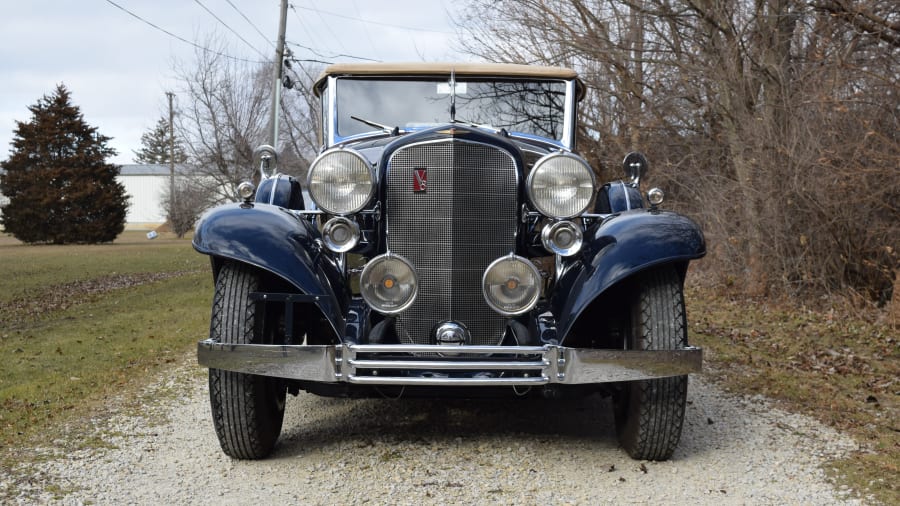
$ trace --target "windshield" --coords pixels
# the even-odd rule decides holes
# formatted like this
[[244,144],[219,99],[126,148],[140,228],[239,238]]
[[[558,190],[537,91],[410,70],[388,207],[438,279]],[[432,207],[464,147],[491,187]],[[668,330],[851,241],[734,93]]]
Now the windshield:
[[[404,130],[429,127],[450,122],[451,88],[449,80],[435,79],[339,78],[336,83],[337,135],[344,138],[382,129],[351,118],[353,116],[371,122]],[[455,86],[455,118],[457,122],[471,123],[496,129],[505,129],[509,132],[534,135],[560,141],[563,135],[566,87],[565,81],[477,79],[457,78]]]

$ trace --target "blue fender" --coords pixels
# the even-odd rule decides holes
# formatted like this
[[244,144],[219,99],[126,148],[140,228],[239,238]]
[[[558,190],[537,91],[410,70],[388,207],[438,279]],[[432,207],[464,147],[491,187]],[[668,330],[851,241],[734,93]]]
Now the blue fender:
[[577,319],[595,298],[617,283],[641,271],[663,264],[686,264],[690,260],[700,258],[706,254],[705,240],[699,226],[689,218],[675,213],[644,210],[634,210],[613,216],[589,229],[585,235],[585,250],[578,260],[565,271],[558,282],[553,303],[557,316],[558,334],[562,343]]
[[204,215],[197,227],[193,239],[193,247],[199,252],[214,257],[234,260],[255,266],[278,276],[295,286],[301,293],[317,296],[316,304],[335,331],[337,336],[344,336],[345,321],[342,309],[348,304],[349,296],[342,282],[341,270],[330,254],[314,242],[320,234],[311,223],[279,207],[266,204],[231,204],[215,208]]

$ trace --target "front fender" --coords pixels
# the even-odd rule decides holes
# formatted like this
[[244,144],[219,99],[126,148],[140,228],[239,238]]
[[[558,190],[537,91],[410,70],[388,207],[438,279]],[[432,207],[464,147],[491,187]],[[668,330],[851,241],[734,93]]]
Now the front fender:
[[585,235],[585,249],[582,255],[564,271],[558,282],[553,303],[557,318],[560,341],[564,340],[577,319],[595,298],[614,285],[638,272],[663,264],[684,264],[693,259],[701,258],[706,252],[705,240],[699,226],[687,217],[675,213],[644,210],[633,210],[612,217],[590,228]]
[[218,258],[230,259],[249,264],[276,275],[290,283],[302,293],[319,297],[315,303],[339,336],[344,335],[345,322],[342,309],[347,303],[349,296],[342,282],[341,270],[331,256],[315,243],[319,233],[311,223],[279,207],[265,204],[232,204],[215,208],[204,215],[196,229],[193,239],[193,246],[198,252]]

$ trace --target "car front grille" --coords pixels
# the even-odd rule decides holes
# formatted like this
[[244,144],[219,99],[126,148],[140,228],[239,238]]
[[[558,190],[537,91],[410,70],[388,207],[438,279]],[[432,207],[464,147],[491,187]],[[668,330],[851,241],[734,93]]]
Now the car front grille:
[[[481,292],[481,280],[485,269],[494,260],[515,250],[517,219],[517,173],[514,159],[508,152],[489,145],[456,139],[403,146],[389,160],[386,201],[387,241],[389,250],[410,260],[416,269],[420,285],[416,303],[396,318],[397,335],[404,344],[435,344],[433,330],[438,323],[452,321],[463,324],[468,328],[472,345],[493,345],[501,343],[507,320],[489,308]],[[422,176],[427,177],[427,186],[423,189],[421,183]]]

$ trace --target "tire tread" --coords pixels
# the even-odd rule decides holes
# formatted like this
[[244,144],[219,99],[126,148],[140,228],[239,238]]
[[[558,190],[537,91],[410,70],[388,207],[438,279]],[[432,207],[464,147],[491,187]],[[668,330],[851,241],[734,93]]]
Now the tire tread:
[[[632,382],[624,387],[626,399],[619,399],[625,406],[619,413],[620,439],[623,446],[633,458],[644,460],[665,460],[671,457],[678,444],[682,430],[686,402],[687,376],[674,377]],[[635,303],[637,311],[633,330],[636,349],[670,350],[684,348],[687,344],[686,321],[681,281],[676,272],[671,268],[650,270],[642,276],[640,295]]]
[[[278,390],[272,379],[260,376],[214,369],[209,370],[209,384],[211,408],[215,430],[222,448],[227,455],[240,459],[257,459],[266,457],[270,454],[280,433],[283,417],[284,392]],[[246,266],[234,262],[223,265],[217,278],[211,320],[211,336],[221,342],[237,344],[246,344],[255,342],[254,328],[257,323],[256,304],[249,300],[248,294],[258,288],[257,276]],[[278,404],[273,409],[272,403]]]

